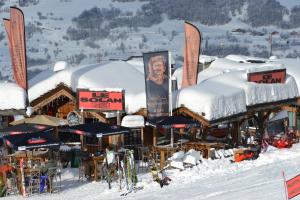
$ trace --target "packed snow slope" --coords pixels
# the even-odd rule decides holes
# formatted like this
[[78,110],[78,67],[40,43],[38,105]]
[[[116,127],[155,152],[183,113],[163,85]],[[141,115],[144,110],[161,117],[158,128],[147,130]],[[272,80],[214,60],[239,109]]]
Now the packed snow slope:
[[[139,181],[138,185],[145,186],[143,190],[131,193],[125,197],[121,197],[122,192],[119,191],[119,184],[113,181],[112,189],[108,190],[108,186],[105,181],[97,182],[88,182],[78,183],[77,169],[70,169],[64,170],[62,181],[62,188],[61,192],[54,194],[44,194],[32,196],[26,199],[33,200],[54,200],[95,199],[103,199],[107,200],[118,199],[132,199],[151,200],[155,199],[166,200],[172,199],[207,200],[230,200],[234,199],[241,200],[251,200],[255,199],[264,200],[281,200],[285,199],[284,185],[282,171],[284,171],[287,179],[294,177],[300,173],[299,164],[300,166],[300,144],[296,144],[290,149],[277,149],[273,148],[261,154],[257,160],[245,161],[238,163],[231,163],[230,158],[226,158],[215,160],[203,160],[201,164],[192,168],[188,168],[182,171],[174,169],[167,171],[168,175],[172,180],[170,185],[160,188],[159,184],[152,181],[152,176],[148,173],[141,173],[138,175]],[[22,197],[18,195],[2,198],[8,200],[20,199]],[[300,199],[298,195],[295,200]]]

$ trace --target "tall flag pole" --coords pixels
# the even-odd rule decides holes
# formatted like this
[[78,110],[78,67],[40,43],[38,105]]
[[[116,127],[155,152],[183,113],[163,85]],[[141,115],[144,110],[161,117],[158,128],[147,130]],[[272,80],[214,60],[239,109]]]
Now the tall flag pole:
[[12,65],[14,78],[17,84],[21,87],[27,92],[28,89],[27,72],[26,47],[25,38],[25,29],[24,16],[22,11],[18,8],[14,7],[10,7],[10,19],[3,19],[5,28],[7,33]]
[[[172,97],[172,75],[171,64],[172,60],[171,62],[172,55],[171,57],[171,52],[168,52],[168,56],[169,64],[168,68],[169,72],[169,116],[172,116],[173,115],[172,111],[173,109],[173,107],[172,102],[173,104]],[[171,147],[175,146],[174,145],[174,139],[173,128],[171,128]]]
[[285,196],[285,200],[288,200],[287,189],[286,180],[284,171],[282,171],[282,172],[284,183]]
[[185,33],[185,38],[184,57],[183,74],[181,88],[184,88],[189,86],[194,85],[197,83],[198,70],[199,56],[200,52],[201,36],[200,32],[197,27],[190,23],[186,22],[185,23],[184,27]]

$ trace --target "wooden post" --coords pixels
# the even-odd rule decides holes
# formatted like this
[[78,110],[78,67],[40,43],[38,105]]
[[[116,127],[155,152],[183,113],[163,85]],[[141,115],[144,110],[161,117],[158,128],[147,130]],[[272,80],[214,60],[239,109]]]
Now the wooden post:
[[163,170],[164,166],[165,158],[165,154],[164,150],[161,149],[160,152],[160,169]]
[[157,142],[157,132],[156,128],[153,128],[153,146],[156,146]]
[[[84,124],[85,122],[84,116],[84,112],[82,108],[80,113],[81,119],[81,124]],[[80,135],[81,147],[83,149],[85,144],[84,143],[84,139],[83,135]]]
[[239,136],[239,123],[237,122],[233,122],[233,128],[231,134],[233,142],[235,145],[239,145],[239,140],[238,142]]
[[144,146],[144,128],[141,128],[141,145]]

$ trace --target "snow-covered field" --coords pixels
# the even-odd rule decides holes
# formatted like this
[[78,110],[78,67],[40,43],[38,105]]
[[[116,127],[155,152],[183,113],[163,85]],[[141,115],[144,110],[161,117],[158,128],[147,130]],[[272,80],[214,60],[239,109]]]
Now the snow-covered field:
[[[248,200],[258,199],[259,200],[280,200],[285,199],[285,192],[282,171],[284,171],[288,180],[300,173],[300,144],[296,144],[290,149],[271,149],[266,152],[261,154],[257,160],[245,161],[238,163],[230,163],[231,158],[215,160],[205,160],[198,166],[180,171],[175,169],[166,171],[172,180],[170,185],[160,188],[159,184],[152,181],[152,176],[148,173],[143,173],[139,174],[139,185],[143,185],[145,189],[129,194],[125,197],[120,196],[119,186],[117,182],[114,182],[110,191],[108,185],[104,181],[100,182],[89,182],[79,183],[76,169],[68,169],[63,172],[62,189],[60,193],[52,194],[42,194],[29,197],[28,199],[37,199],[50,200],[61,199],[65,200],[86,199],[141,199],[146,200],[158,199],[162,200],[177,199],[207,199],[212,200],[216,199],[221,200],[237,199]],[[17,195],[4,198],[5,199],[19,199],[22,197]],[[300,199],[300,196],[293,199]]]

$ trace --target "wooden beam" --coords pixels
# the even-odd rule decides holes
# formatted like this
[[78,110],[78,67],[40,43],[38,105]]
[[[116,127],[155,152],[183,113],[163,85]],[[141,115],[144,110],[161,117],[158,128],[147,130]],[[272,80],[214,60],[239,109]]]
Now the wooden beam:
[[87,111],[87,113],[88,113],[99,120],[100,121],[104,123],[107,123],[108,121],[105,117],[98,113],[97,112]]
[[201,116],[198,114],[192,111],[185,107],[181,107],[179,108],[178,108],[174,110],[173,111],[174,115],[183,115],[188,116],[196,120],[202,124],[202,125],[207,127],[211,125],[210,124],[209,121],[202,116]]
[[36,111],[48,104],[54,100],[60,97],[60,96],[64,96],[68,98],[72,101],[76,102],[76,99],[75,94],[70,88],[63,84],[59,84],[57,87],[52,90],[49,91],[43,95],[32,101],[30,104],[33,108],[35,112]]
[[6,110],[0,110],[0,114],[1,116],[5,116],[20,115],[24,115],[26,114],[26,110],[24,109],[17,110],[15,109],[10,109]]

